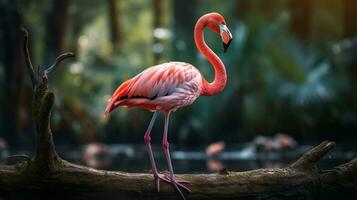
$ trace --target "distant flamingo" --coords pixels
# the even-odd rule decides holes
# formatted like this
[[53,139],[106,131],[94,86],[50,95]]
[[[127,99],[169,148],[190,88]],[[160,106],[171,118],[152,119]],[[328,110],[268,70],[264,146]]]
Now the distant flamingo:
[[[180,187],[189,192],[191,191],[182,183],[188,183],[188,181],[178,180],[175,178],[169,152],[169,144],[167,140],[170,113],[180,108],[191,104],[200,96],[211,96],[221,92],[224,88],[226,84],[226,72],[225,67],[220,58],[205,44],[203,31],[206,26],[221,36],[225,53],[232,39],[232,35],[226,25],[225,19],[219,13],[209,13],[201,17],[196,24],[194,32],[194,38],[196,45],[199,50],[209,61],[213,66],[215,73],[215,77],[213,82],[209,83],[193,65],[182,62],[170,62],[150,67],[145,70],[131,79],[126,81],[120,86],[117,89],[111,97],[105,111],[105,116],[108,116],[110,112],[119,106],[137,106],[148,110],[154,112],[153,116],[144,137],[145,142],[148,150],[157,192],[161,191],[159,185],[160,180],[172,184],[184,199]],[[169,176],[164,176],[158,173],[151,148],[151,141],[150,134],[159,110],[163,111],[165,115],[165,122],[162,143],[170,174]]]

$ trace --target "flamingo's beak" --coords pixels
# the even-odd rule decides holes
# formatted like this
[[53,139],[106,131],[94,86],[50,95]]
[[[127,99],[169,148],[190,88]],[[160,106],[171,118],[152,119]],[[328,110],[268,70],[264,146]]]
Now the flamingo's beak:
[[222,40],[223,44],[224,52],[226,52],[232,40],[232,35],[230,31],[229,30],[226,25],[222,24],[219,25],[220,29],[220,33]]

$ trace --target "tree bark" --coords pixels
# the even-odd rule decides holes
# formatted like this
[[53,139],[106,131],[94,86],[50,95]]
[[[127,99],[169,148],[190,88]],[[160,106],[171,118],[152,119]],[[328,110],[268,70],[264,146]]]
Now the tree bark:
[[356,10],[357,2],[354,0],[345,0],[343,1],[344,5],[344,28],[344,37],[348,37],[346,38],[352,37],[356,37],[357,35],[357,25],[356,27],[357,19],[357,14]]
[[48,12],[47,20],[47,35],[46,39],[47,49],[47,59],[49,60],[45,60],[45,62],[49,62],[54,58],[56,54],[59,54],[59,52],[63,51],[65,45],[64,41],[67,28],[68,16],[69,7],[70,3],[70,0],[52,0],[51,3],[51,8],[49,14]]
[[31,126],[31,118],[30,111],[31,107],[27,103],[27,99],[32,98],[25,77],[27,76],[23,61],[19,57],[21,54],[21,35],[18,30],[22,23],[22,19],[19,7],[19,2],[17,1],[5,0],[0,2],[0,11],[1,15],[0,20],[0,43],[2,47],[0,51],[0,62],[3,67],[4,77],[4,81],[1,81],[0,99],[1,103],[0,108],[0,125],[2,132],[1,137],[5,138],[9,145],[14,147],[24,145],[31,145],[31,138],[27,137],[32,133],[28,131]]
[[[51,72],[61,60],[74,55],[70,53],[60,55],[51,67],[45,70],[40,70],[34,77],[33,115],[35,119],[37,134],[37,151],[35,157],[23,163],[11,166],[0,166],[0,197],[27,197],[42,198],[50,195],[55,198],[90,199],[180,199],[180,197],[172,187],[162,182],[160,193],[156,193],[152,174],[116,172],[97,170],[72,164],[59,158],[55,150],[49,123],[51,111],[54,100],[54,94],[48,91],[47,79]],[[177,179],[182,179],[192,182],[188,185],[192,192],[186,195],[187,199],[339,199],[342,192],[345,199],[349,197],[357,197],[357,159],[328,170],[320,170],[316,164],[334,147],[334,143],[325,141],[305,154],[299,159],[288,167],[273,169],[261,169],[243,172],[227,172],[216,174],[189,174],[177,175]],[[28,65],[30,74],[34,73],[30,59]],[[27,40],[24,46],[27,48]],[[27,33],[24,38],[27,39]]]
[[[164,14],[163,1],[161,0],[153,0],[153,10],[154,24],[153,22],[154,29],[161,28],[165,27],[164,26]],[[154,50],[154,62],[155,64],[159,64],[162,56],[162,52],[155,52]],[[160,39],[154,36],[153,39],[153,44],[156,45],[163,45],[162,42],[164,42]]]
[[310,32],[311,10],[311,1],[307,0],[289,0],[289,6],[291,14],[291,24],[290,28],[293,33],[294,34],[300,39],[304,41],[308,41],[309,40]]
[[114,49],[119,49],[121,40],[121,33],[119,28],[120,26],[118,18],[119,15],[118,14],[119,8],[118,10],[117,6],[119,2],[118,0],[107,0],[108,8],[108,14],[109,22],[110,26],[111,40],[113,44]]
[[[191,0],[188,7],[187,1],[178,0],[173,1],[174,20],[173,18],[174,28],[174,46],[175,46],[173,55],[175,55],[175,60],[190,60],[195,61],[197,58],[197,53],[196,49],[195,44],[192,39],[192,35],[194,34],[194,29],[188,29],[188,27],[195,27],[195,23],[193,19],[197,18],[196,14],[197,2],[196,0]],[[196,63],[191,63],[194,64]]]

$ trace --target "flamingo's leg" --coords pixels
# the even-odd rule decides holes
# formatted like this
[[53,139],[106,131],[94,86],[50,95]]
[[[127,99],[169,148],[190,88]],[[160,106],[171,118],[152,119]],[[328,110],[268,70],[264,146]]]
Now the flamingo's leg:
[[188,183],[188,181],[186,181],[176,180],[175,176],[174,175],[172,164],[169,151],[169,144],[167,140],[168,128],[169,119],[170,115],[170,110],[169,112],[165,112],[165,122],[163,138],[162,143],[169,170],[170,176],[168,177],[163,177],[163,180],[173,185],[183,198],[184,200],[185,198],[183,194],[180,189],[180,188],[184,189],[188,192],[190,192],[190,190],[185,186],[181,183]]
[[151,139],[150,134],[157,116],[157,110],[153,115],[152,119],[151,120],[147,130],[144,136],[144,140],[146,144],[147,150],[149,154],[150,161],[152,169],[152,171],[155,181],[155,185],[158,192],[160,191],[159,183],[160,179],[160,177],[157,170],[153,154],[151,146]]

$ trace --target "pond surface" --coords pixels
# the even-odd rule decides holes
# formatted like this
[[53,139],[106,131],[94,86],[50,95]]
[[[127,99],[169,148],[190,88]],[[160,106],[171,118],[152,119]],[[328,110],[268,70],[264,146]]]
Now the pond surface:
[[[258,152],[254,147],[247,145],[229,145],[225,147],[224,151],[212,156],[207,156],[205,147],[188,148],[176,147],[171,144],[171,155],[175,173],[203,173],[216,172],[223,169],[231,171],[243,171],[261,168],[274,168],[286,166],[297,159],[302,154],[313,146],[306,145],[300,146],[292,150],[264,152]],[[92,144],[79,147],[57,147],[59,155],[66,160],[79,164],[90,166],[95,168],[129,172],[149,172],[151,167],[145,145],[116,144],[114,145]],[[321,168],[326,169],[331,168],[355,158],[357,154],[353,146],[349,147],[344,146],[344,149],[335,147],[324,159],[320,164]],[[20,154],[33,155],[34,151],[22,150],[0,153],[0,164],[21,162],[24,158],[17,158],[9,160],[6,159],[8,155]],[[166,160],[165,160],[161,145],[153,145],[153,151],[156,161],[157,166],[160,171],[167,170]]]

